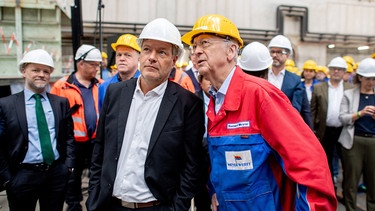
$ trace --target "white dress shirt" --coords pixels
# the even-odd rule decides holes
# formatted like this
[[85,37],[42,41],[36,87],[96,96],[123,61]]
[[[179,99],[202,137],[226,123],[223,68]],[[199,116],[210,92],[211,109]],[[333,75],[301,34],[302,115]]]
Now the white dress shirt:
[[328,105],[327,116],[326,125],[330,127],[338,127],[342,126],[342,124],[340,120],[339,120],[340,106],[344,91],[343,85],[343,81],[340,82],[336,88],[332,86],[331,82],[329,80],[328,83]]
[[268,81],[279,89],[281,90],[282,84],[283,84],[283,80],[285,75],[285,69],[281,70],[278,75],[275,75],[272,70],[271,67],[268,72]]
[[114,185],[113,196],[128,202],[148,202],[156,200],[147,185],[144,178],[144,167],[152,131],[154,126],[160,105],[167,86],[167,81],[150,91],[144,95],[139,86],[140,79],[138,79],[136,87],[131,104],[120,155],[117,169],[117,173]]

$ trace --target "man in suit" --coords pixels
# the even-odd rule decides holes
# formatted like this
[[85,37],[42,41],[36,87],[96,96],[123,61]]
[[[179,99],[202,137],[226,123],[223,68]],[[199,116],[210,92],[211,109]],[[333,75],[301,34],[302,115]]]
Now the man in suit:
[[193,66],[189,69],[186,72],[191,79],[193,83],[195,91],[196,94],[199,95],[202,93],[202,89],[198,80],[198,71],[196,67],[196,58],[194,54],[192,53],[190,53],[190,59],[192,62]]
[[312,129],[312,123],[311,112],[309,102],[301,81],[301,78],[295,74],[285,70],[285,64],[292,52],[292,47],[289,39],[282,35],[276,35],[270,42],[268,46],[273,62],[271,67],[271,71],[268,71],[268,81],[274,85],[282,91],[288,98],[291,102],[293,106],[301,115],[307,125]]
[[339,110],[344,91],[352,87],[350,83],[343,81],[344,74],[347,69],[346,61],[342,57],[333,58],[328,65],[329,71],[331,76],[328,82],[322,82],[314,85],[311,102],[311,108],[314,127],[314,130],[324,149],[325,150],[331,173],[333,178],[333,166],[332,161],[333,159],[334,147],[339,150],[342,147],[337,143],[342,129],[342,124],[339,119]]
[[141,48],[140,57],[140,68],[141,76],[137,79],[133,79],[109,85],[100,114],[97,135],[94,145],[88,198],[86,204],[88,210],[132,210],[136,208],[144,208],[141,210],[188,210],[192,199],[198,188],[202,162],[202,141],[204,130],[203,102],[196,96],[175,83],[168,80],[170,72],[183,48],[178,29],[166,19],[159,18],[152,21],[145,26],[137,41]]
[[67,99],[47,93],[46,88],[49,82],[54,66],[52,58],[45,50],[37,49],[26,54],[19,64],[21,73],[25,80],[25,88],[22,92],[0,99],[0,118],[2,122],[0,149],[0,183],[6,188],[10,211],[28,211],[35,210],[36,203],[39,199],[40,210],[49,211],[61,211],[63,207],[65,192],[69,175],[73,170],[74,164],[73,123],[69,108],[69,103]]

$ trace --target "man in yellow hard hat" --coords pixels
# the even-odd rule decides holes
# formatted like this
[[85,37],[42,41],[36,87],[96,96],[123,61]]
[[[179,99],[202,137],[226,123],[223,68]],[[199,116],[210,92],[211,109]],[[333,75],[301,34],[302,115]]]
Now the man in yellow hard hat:
[[106,52],[103,52],[101,53],[102,57],[102,61],[101,66],[100,77],[104,80],[105,80],[111,77],[112,75],[110,71],[107,66],[108,64],[108,56]]
[[129,34],[124,34],[119,37],[116,43],[112,43],[111,46],[115,52],[116,57],[116,61],[117,73],[107,80],[100,85],[99,90],[99,110],[101,110],[107,88],[110,84],[130,79],[131,78],[138,78],[140,74],[138,70],[138,63],[140,48],[136,42],[136,36]]
[[302,86],[304,87],[309,103],[310,103],[312,95],[313,89],[314,84],[315,84],[319,81],[315,80],[317,66],[316,62],[313,60],[306,60],[303,66],[302,79],[303,77]]
[[347,71],[345,73],[343,78],[344,82],[348,82],[352,83],[353,77],[355,73],[354,72],[354,67],[355,63],[354,59],[350,56],[343,56],[342,58],[346,61],[347,65]]
[[316,79],[320,82],[327,82],[329,80],[328,75],[328,68],[325,66],[317,66],[316,73]]
[[[291,105],[287,97],[277,88],[265,80],[248,75],[237,65],[237,59],[238,51],[243,45],[238,29],[231,20],[221,15],[213,14],[200,17],[196,22],[191,31],[182,36],[182,41],[192,46],[193,52],[196,57],[197,68],[200,74],[207,78],[211,83],[210,93],[211,97],[207,112],[208,122],[208,145],[211,164],[210,189],[212,196],[212,210],[283,210],[308,209],[312,207],[317,210],[336,210],[337,204],[327,162],[325,160],[325,154],[313,132],[303,121],[296,109]],[[290,128],[299,128],[289,134]]]

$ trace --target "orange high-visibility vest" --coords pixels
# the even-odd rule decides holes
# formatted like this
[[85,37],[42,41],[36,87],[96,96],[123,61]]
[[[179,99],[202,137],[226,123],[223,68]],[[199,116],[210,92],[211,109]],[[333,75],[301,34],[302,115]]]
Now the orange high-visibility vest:
[[[83,100],[79,88],[73,84],[73,78],[71,74],[70,76],[66,76],[56,81],[52,88],[50,92],[57,95],[67,98],[69,100],[74,126],[74,137],[77,142],[83,142],[87,141],[96,137],[96,132],[95,130],[91,137],[89,137],[88,134],[85,120],[84,115],[84,111]],[[95,105],[96,115],[98,121],[99,116],[98,107],[98,85],[103,81],[100,79],[96,79],[96,83],[92,86],[92,92]]]

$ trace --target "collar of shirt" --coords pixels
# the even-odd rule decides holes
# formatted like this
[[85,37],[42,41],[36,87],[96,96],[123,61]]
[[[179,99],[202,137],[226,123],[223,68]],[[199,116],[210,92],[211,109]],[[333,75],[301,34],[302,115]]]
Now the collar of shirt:
[[330,79],[328,82],[328,87],[334,89],[338,88],[342,88],[343,86],[343,80],[340,81],[337,87],[332,86]]
[[272,68],[269,68],[268,74],[269,78],[270,76],[274,77],[278,77],[279,75],[284,76],[285,74],[286,69],[285,71],[285,69],[281,70],[278,75],[275,75],[272,70]]
[[193,67],[192,68],[192,72],[193,72],[196,79],[198,80],[198,76],[199,74],[198,70]]
[[90,84],[89,87],[86,87],[79,82],[76,76],[76,74],[73,74],[73,81],[74,79],[73,84],[74,84],[78,87],[89,89],[96,83],[98,82],[96,78],[94,78],[92,79]]
[[228,89],[229,85],[234,73],[234,71],[236,68],[236,66],[235,65],[217,92],[213,86],[211,86],[209,91],[210,95],[214,98],[215,102],[215,112],[217,113],[220,109],[220,108],[224,101],[224,98]]
[[[151,90],[147,93],[144,95],[148,95],[148,93],[154,93],[154,94],[159,96],[164,94],[165,91],[168,83],[168,80],[165,81],[158,86]],[[143,93],[140,86],[140,82],[141,78],[139,77],[137,80],[136,87],[135,91],[138,93],[142,93],[143,95]]]
[[[33,99],[33,95],[37,93],[35,93],[25,87],[24,92],[25,97],[25,101],[27,101],[31,99],[32,97]],[[46,91],[41,92],[43,93],[38,93],[45,99],[47,99],[47,95]]]

